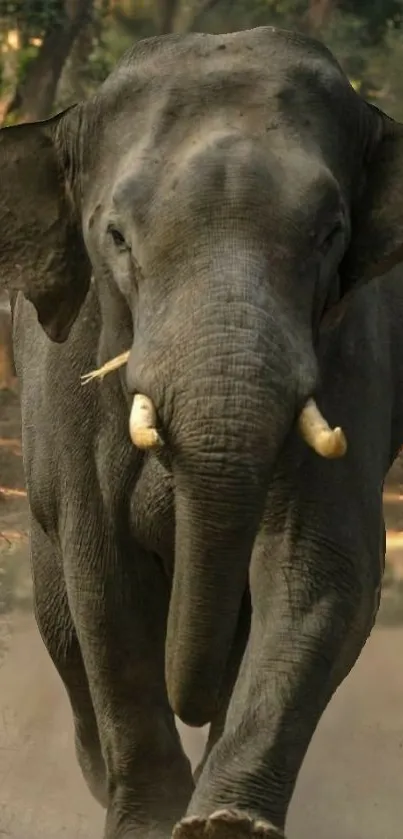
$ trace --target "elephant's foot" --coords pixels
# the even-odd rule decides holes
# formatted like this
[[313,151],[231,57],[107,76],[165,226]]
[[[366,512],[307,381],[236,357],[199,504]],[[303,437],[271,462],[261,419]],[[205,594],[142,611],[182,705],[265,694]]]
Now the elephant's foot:
[[240,811],[223,809],[215,812],[210,816],[206,818],[195,816],[186,817],[177,824],[173,830],[172,839],[285,839],[284,833],[263,819],[255,819]]

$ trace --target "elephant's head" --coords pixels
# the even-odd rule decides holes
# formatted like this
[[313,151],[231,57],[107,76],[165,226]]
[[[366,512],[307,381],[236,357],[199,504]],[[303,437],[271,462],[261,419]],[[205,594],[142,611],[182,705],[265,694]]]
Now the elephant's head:
[[[151,399],[174,478],[176,514],[175,571],[167,634],[167,684],[173,708],[187,723],[202,724],[211,717],[237,623],[251,553],[273,467],[287,435],[306,404],[313,409],[302,414],[301,428],[318,450],[315,409],[310,401],[319,385],[314,341],[324,315],[357,286],[403,259],[403,128],[360,99],[325,48],[301,37],[265,28],[222,36],[193,35],[150,40],[136,45],[92,99],[45,123],[9,128],[0,132],[0,210],[1,232],[0,270],[3,284],[22,290],[36,308],[40,322],[52,340],[64,341],[85,297],[93,270],[110,336],[116,329],[113,300],[126,312],[131,348],[127,371],[128,389]],[[139,431],[135,407],[132,418],[133,436]]]

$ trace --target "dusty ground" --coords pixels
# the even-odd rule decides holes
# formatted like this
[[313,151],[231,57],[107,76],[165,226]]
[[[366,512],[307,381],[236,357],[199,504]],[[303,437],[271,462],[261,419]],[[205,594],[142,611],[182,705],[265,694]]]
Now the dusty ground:
[[[53,667],[44,650],[31,614],[31,595],[27,549],[27,518],[19,440],[19,416],[16,396],[0,393],[0,484],[7,492],[0,491],[0,839],[101,839],[103,814],[87,792],[76,765],[73,749],[71,720],[66,697]],[[403,569],[403,507],[395,481],[388,488],[387,518],[390,529],[388,543],[389,554],[388,579],[378,624],[355,670],[339,691],[326,712],[315,736],[299,779],[289,819],[289,839],[401,839],[403,818]],[[194,761],[200,754],[204,733],[183,729],[185,745]]]

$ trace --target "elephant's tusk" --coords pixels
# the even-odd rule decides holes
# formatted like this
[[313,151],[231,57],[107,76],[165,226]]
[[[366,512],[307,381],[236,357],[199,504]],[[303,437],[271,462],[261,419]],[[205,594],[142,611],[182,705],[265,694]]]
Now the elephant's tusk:
[[322,457],[330,459],[342,458],[346,454],[347,448],[347,442],[343,430],[339,427],[331,429],[325,419],[322,415],[313,399],[309,399],[301,412],[298,421],[299,432],[307,444]]
[[134,444],[139,448],[145,450],[155,448],[164,444],[158,432],[156,426],[156,420],[157,420],[155,408],[151,400],[147,397],[141,394],[135,394],[133,401],[129,423],[130,436]]

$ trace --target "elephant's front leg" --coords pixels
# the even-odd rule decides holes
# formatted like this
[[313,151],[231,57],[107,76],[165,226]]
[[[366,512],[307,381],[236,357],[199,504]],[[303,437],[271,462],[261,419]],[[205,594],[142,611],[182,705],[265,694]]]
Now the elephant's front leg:
[[191,769],[183,750],[166,694],[164,675],[164,642],[169,593],[166,579],[156,559],[139,548],[134,551],[132,544],[117,552],[107,534],[99,528],[98,533],[80,532],[80,540],[66,539],[63,552],[69,602],[81,649],[95,712],[106,769],[108,801],[104,839],[131,839],[138,836],[153,839],[167,839],[175,822],[185,813],[193,789]]
[[300,767],[317,724],[334,691],[350,670],[360,652],[372,625],[375,605],[375,587],[370,573],[365,574],[362,554],[357,562],[328,542],[301,539],[290,551],[291,534],[282,534],[277,545],[261,536],[252,560],[251,587],[253,612],[250,639],[230,704],[223,735],[213,749],[200,776],[185,819],[175,829],[175,839],[239,839],[246,836],[282,837],[287,811]]

